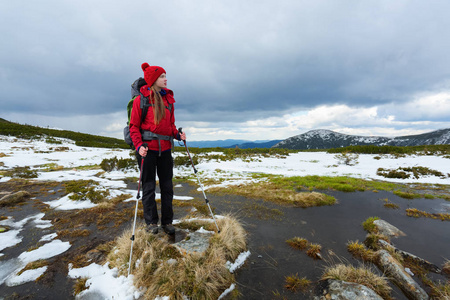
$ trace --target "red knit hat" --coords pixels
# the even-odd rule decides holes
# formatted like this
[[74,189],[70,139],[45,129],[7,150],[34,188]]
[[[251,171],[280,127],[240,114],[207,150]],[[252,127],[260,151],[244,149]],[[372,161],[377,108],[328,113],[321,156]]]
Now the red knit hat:
[[146,62],[144,63],[143,63],[141,67],[144,72],[144,78],[148,85],[150,86],[158,79],[161,74],[166,73],[166,72],[162,67],[156,66],[151,66]]

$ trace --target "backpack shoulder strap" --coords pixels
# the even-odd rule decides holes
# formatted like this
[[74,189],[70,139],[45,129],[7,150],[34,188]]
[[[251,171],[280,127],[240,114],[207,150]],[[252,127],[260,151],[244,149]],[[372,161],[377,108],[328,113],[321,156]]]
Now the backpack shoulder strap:
[[146,96],[145,98],[141,92],[140,94],[140,108],[142,109],[141,120],[141,124],[143,123],[148,112],[148,109],[151,104],[149,104],[149,100]]

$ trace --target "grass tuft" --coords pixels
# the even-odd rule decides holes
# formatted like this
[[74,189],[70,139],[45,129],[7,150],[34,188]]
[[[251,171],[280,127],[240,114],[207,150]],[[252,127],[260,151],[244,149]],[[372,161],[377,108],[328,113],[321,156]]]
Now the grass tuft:
[[383,240],[389,243],[390,243],[390,238],[385,235],[378,233],[368,233],[364,242],[365,246],[373,250],[379,250],[378,240]]
[[74,295],[78,295],[80,293],[84,290],[88,289],[88,287],[86,287],[86,283],[88,279],[87,277],[80,277],[82,278],[77,278],[73,288],[74,292]]
[[359,258],[365,261],[373,261],[375,257],[375,252],[372,250],[366,248],[363,244],[359,243],[359,241],[349,241],[347,244],[347,248],[348,250],[354,257]]
[[305,277],[299,278],[298,273],[297,274],[288,276],[285,277],[285,288],[293,292],[297,292],[299,290],[303,291],[303,292],[307,290],[311,283],[312,282]]
[[322,248],[322,246],[318,244],[309,244],[308,246],[307,255],[315,259],[320,259],[322,258],[320,252]]
[[450,260],[447,260],[444,264],[442,268],[442,272],[446,274],[450,275]]
[[341,280],[361,284],[366,286],[374,291],[384,299],[390,299],[391,288],[388,283],[388,281],[385,276],[380,276],[375,274],[370,267],[363,265],[359,267],[355,267],[350,265],[339,264],[334,266],[326,268],[321,278],[322,280],[330,279]]
[[439,219],[442,221],[450,221],[450,214],[446,213],[430,213],[423,211],[421,211],[415,208],[407,208],[406,211],[407,216],[418,218],[421,217],[425,217],[435,219]]
[[[135,277],[135,286],[146,288],[144,299],[153,299],[159,295],[167,296],[171,299],[183,299],[187,297],[191,299],[217,299],[224,290],[234,281],[234,277],[226,267],[226,260],[234,261],[246,248],[246,233],[237,220],[229,216],[217,220],[221,232],[212,236],[209,241],[210,245],[204,254],[194,253],[182,255],[168,242],[168,238],[146,233],[144,224],[139,225],[136,230],[133,252],[132,271]],[[120,274],[127,274],[130,246],[131,228],[123,233],[116,241],[116,247],[108,254],[108,260],[112,267],[117,267]]]
[[296,249],[303,250],[307,248],[309,244],[308,240],[304,238],[298,237],[294,237],[294,238],[287,240],[286,243],[287,243],[292,247]]
[[374,221],[379,219],[379,217],[370,217],[362,223],[363,228],[368,232],[371,233],[377,233],[378,231],[378,230],[377,226],[373,223]]

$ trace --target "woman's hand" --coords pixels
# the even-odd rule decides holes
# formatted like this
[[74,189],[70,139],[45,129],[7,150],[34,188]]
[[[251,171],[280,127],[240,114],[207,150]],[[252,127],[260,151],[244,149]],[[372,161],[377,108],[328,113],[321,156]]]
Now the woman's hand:
[[139,151],[138,151],[140,156],[142,157],[146,157],[148,150],[148,148],[144,145],[143,145],[139,147]]
[[181,140],[184,140],[182,141],[186,140],[186,135],[183,131],[180,135]]

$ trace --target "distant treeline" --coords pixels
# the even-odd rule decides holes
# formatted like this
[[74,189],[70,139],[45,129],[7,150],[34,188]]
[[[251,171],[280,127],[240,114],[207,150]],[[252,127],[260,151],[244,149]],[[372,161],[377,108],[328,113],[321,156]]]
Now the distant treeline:
[[0,135],[13,136],[26,139],[37,139],[46,138],[49,143],[59,143],[52,137],[66,138],[74,141],[76,145],[84,147],[118,148],[126,149],[130,148],[124,141],[119,139],[87,134],[65,130],[52,129],[29,125],[24,125],[12,122],[10,122],[0,118]]
[[364,145],[350,146],[346,147],[329,149],[325,150],[329,153],[338,153],[349,152],[363,154],[417,154],[417,153],[429,155],[446,155],[450,154],[450,144],[445,144],[443,145],[430,145],[410,146],[406,146],[402,147],[398,146],[392,146],[384,145],[386,146]]
[[[300,150],[285,149],[281,148],[247,148],[243,149],[237,148],[225,148],[219,147],[205,148],[201,148],[189,147],[189,142],[187,142],[188,147],[190,152],[194,154],[206,154],[212,152],[220,152],[226,155],[248,156],[257,154],[264,155],[286,155],[290,153],[296,153]],[[180,146],[182,147],[176,147],[175,150],[181,152],[185,151],[184,145]],[[180,145],[174,144],[178,146]]]

